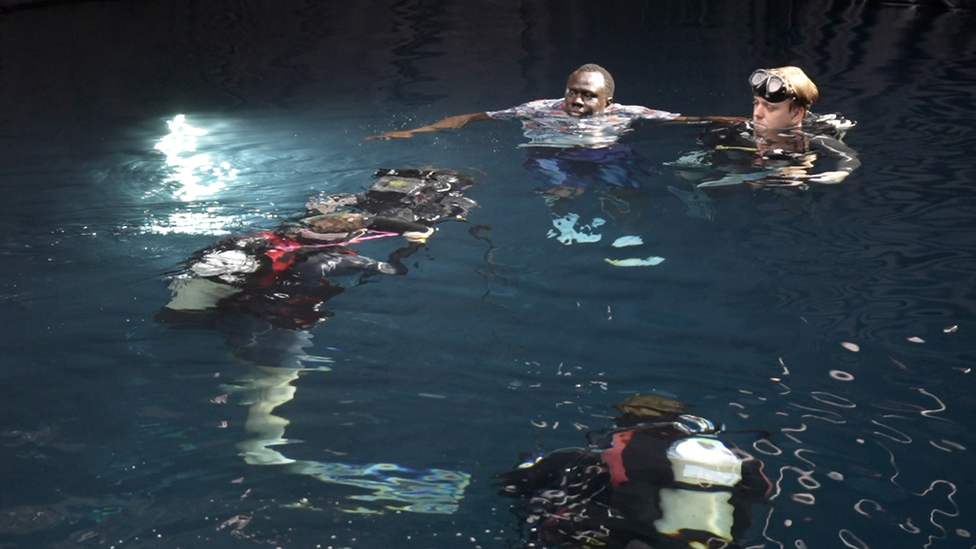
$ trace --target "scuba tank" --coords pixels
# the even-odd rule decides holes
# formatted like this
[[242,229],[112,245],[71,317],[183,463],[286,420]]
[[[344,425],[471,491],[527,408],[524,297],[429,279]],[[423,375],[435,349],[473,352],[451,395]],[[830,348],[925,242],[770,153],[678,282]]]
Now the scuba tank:
[[663,515],[653,523],[659,533],[687,540],[691,547],[707,547],[704,543],[713,535],[729,541],[733,539],[732,530],[735,509],[730,502],[732,490],[742,479],[742,459],[734,453],[721,441],[715,438],[696,436],[677,440],[670,447],[667,452],[676,485],[660,489],[660,507]]

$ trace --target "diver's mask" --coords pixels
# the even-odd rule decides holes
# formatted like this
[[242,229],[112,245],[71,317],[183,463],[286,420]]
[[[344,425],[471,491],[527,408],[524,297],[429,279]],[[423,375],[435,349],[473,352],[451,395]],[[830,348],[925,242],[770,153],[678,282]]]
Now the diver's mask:
[[764,69],[760,69],[753,72],[749,79],[754,95],[763,98],[772,103],[777,103],[797,97],[789,84],[785,79],[774,73]]

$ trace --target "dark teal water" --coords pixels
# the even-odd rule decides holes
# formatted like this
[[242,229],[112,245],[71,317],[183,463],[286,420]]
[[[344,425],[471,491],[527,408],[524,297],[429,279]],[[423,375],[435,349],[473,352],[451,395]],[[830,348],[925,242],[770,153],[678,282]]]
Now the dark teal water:
[[[731,437],[762,460],[775,491],[755,509],[744,547],[973,547],[976,486],[972,472],[976,311],[973,169],[976,56],[973,11],[899,4],[812,2],[638,2],[618,8],[578,3],[201,2],[83,2],[0,13],[0,186],[0,295],[3,359],[0,369],[0,547],[506,547],[518,540],[517,522],[488,479],[528,454],[586,444],[586,434],[612,425],[613,404],[634,393],[672,396],[727,429],[774,431],[773,444]],[[840,185],[814,186],[806,193],[730,191],[712,195],[710,219],[695,216],[668,187],[691,188],[663,164],[697,148],[695,127],[644,128],[625,139],[650,165],[635,196],[639,219],[604,225],[601,242],[566,246],[549,237],[551,214],[523,163],[518,124],[490,122],[402,141],[365,141],[366,136],[466,112],[505,108],[531,99],[560,96],[566,75],[583,62],[600,62],[615,74],[618,101],[691,114],[749,115],[747,76],[755,67],[798,64],[821,86],[820,111],[839,111],[858,122],[845,141],[860,153],[862,167]],[[482,179],[468,194],[481,204],[466,223],[445,223],[408,265],[409,273],[349,288],[325,305],[335,315],[304,334],[307,371],[261,368],[233,356],[239,344],[217,330],[177,330],[153,320],[170,297],[168,278],[192,252],[228,234],[270,228],[299,211],[318,192],[358,191],[370,183],[375,168],[429,165],[467,170]],[[609,244],[625,232],[642,236],[641,254],[666,259],[655,267],[615,268],[603,260],[631,254]],[[583,218],[606,217],[597,193],[586,193],[571,204]],[[185,114],[182,146],[166,156],[157,146],[175,138],[166,122]],[[358,250],[381,258],[390,248],[381,241]]]

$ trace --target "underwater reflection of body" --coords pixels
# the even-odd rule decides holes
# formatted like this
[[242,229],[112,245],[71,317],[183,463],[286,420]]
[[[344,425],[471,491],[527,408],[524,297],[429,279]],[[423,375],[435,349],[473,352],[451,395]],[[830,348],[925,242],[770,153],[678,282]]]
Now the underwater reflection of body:
[[[415,471],[390,463],[359,465],[291,459],[272,447],[289,443],[283,434],[290,421],[273,413],[277,407],[293,399],[297,389],[293,384],[303,371],[328,369],[329,359],[308,354],[314,325],[332,314],[322,308],[328,300],[375,274],[406,274],[402,261],[424,244],[438,221],[461,218],[477,204],[460,193],[475,183],[472,176],[440,167],[415,170],[380,170],[374,183],[366,193],[329,195],[309,201],[307,218],[274,231],[226,239],[195,254],[172,283],[173,298],[160,312],[157,320],[178,326],[211,328],[220,331],[236,356],[252,366],[250,374],[225,387],[243,393],[243,404],[250,406],[244,430],[252,437],[238,445],[244,458],[250,464],[288,466],[290,472],[308,475],[326,482],[361,487],[373,493],[350,496],[356,501],[380,501],[383,508],[418,512],[445,513],[454,511],[468,482],[467,473],[442,470]],[[394,251],[385,262],[354,253],[347,247],[370,240],[404,235],[407,245]],[[357,512],[379,512],[358,506],[341,510]]]
[[[547,235],[566,245],[577,243],[596,242],[602,239],[602,230],[598,230],[605,222],[602,216],[606,215],[623,226],[624,233],[633,233],[635,224],[645,210],[641,179],[650,176],[649,162],[627,144],[615,143],[604,147],[572,147],[533,146],[524,148],[523,165],[539,183],[536,190],[545,200],[550,209],[554,228]],[[575,200],[586,191],[594,192],[598,198],[600,211],[591,216],[584,216],[579,212],[580,206]]]
[[522,523],[522,536],[525,547],[595,547],[639,549],[670,547],[724,547],[738,542],[751,523],[751,506],[764,499],[772,485],[762,472],[762,462],[718,437],[720,432],[706,419],[683,413],[683,404],[663,397],[633,396],[615,406],[621,413],[615,428],[585,448],[562,449],[494,477],[505,495],[520,498],[513,508]]

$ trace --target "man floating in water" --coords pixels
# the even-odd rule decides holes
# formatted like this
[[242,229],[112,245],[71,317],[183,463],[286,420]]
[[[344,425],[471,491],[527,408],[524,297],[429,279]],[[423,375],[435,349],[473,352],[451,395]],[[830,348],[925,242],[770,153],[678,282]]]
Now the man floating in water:
[[[615,85],[612,75],[604,68],[595,64],[585,64],[569,75],[563,98],[537,100],[504,110],[480,112],[453,116],[419,128],[386,132],[369,139],[409,138],[419,133],[461,128],[470,122],[494,119],[521,119],[526,139],[523,165],[543,182],[539,190],[551,208],[554,230],[549,234],[565,244],[600,241],[601,236],[596,229],[606,222],[598,216],[588,222],[578,214],[568,211],[568,201],[591,188],[602,190],[601,207],[611,217],[628,223],[639,217],[641,209],[630,204],[640,200],[638,175],[647,173],[645,160],[628,145],[618,142],[620,137],[644,122],[730,120],[726,117],[693,118],[640,106],[614,103]],[[619,242],[618,246],[640,245],[639,236],[629,236]]]
[[818,115],[809,110],[819,97],[819,89],[802,70],[792,65],[770,69],[758,69],[748,78],[753,97],[753,115],[751,120],[710,125],[698,140],[706,149],[689,154],[669,164],[687,179],[697,182],[697,187],[703,189],[736,185],[746,183],[755,186],[800,187],[812,183],[831,184],[843,181],[860,166],[857,153],[841,141],[846,133],[855,123],[836,114]]
[[448,117],[432,124],[413,129],[386,132],[369,139],[409,138],[419,133],[461,128],[469,122],[493,119],[522,119],[529,146],[564,148],[577,147],[599,148],[612,146],[627,131],[642,121],[687,121],[724,120],[728,117],[684,117],[677,114],[640,106],[614,104],[615,83],[610,73],[600,65],[584,64],[568,76],[564,98],[537,100],[504,110],[479,112]]
[[525,547],[600,547],[606,549],[694,548],[723,547],[739,542],[751,522],[751,506],[764,499],[772,486],[762,472],[761,462],[719,437],[720,431],[706,419],[685,413],[683,404],[668,398],[635,395],[614,406],[622,414],[615,420],[616,427],[586,447],[559,450],[494,476],[504,495],[519,498],[513,507],[523,524],[523,541]]

